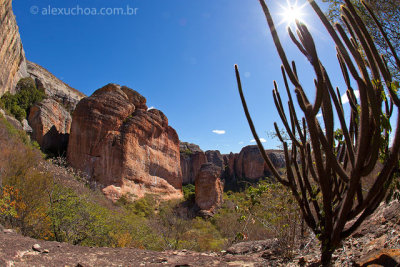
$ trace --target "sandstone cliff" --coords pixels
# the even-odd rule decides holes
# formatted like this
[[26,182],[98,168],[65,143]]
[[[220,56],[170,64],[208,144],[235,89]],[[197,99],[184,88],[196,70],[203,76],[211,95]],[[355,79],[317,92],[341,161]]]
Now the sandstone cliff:
[[32,132],[31,137],[37,141],[43,151],[51,152],[57,155],[66,151],[72,120],[71,115],[59,103],[52,99],[46,99],[30,108],[30,113],[28,119],[29,124],[32,128]]
[[15,86],[20,78],[28,76],[24,52],[15,16],[12,10],[12,0],[0,0],[0,72],[0,96],[7,92],[7,91],[14,92]]
[[182,142],[180,145],[180,162],[183,180],[183,184],[193,184],[202,164],[207,163],[207,159],[206,154],[202,151],[198,145]]
[[[237,179],[257,180],[271,175],[270,171],[263,159],[259,151],[257,146],[247,146],[242,149],[240,153],[236,154],[232,153],[228,155],[222,155],[219,151],[215,150],[203,152],[197,145],[181,142],[181,165],[183,181],[184,184],[194,183],[201,166],[205,163],[212,163],[221,169],[221,176],[229,186],[233,185]],[[273,163],[278,168],[284,168],[285,166],[284,152],[276,150],[265,150]]]
[[197,175],[195,182],[195,201],[197,205],[200,209],[202,214],[209,216],[213,215],[217,208],[221,206],[223,201],[223,192],[224,188],[223,183],[220,178],[221,173],[221,169],[212,163],[204,163],[201,167]]
[[137,197],[141,197],[148,193],[158,194],[162,199],[181,198],[182,176],[180,166],[179,138],[175,130],[169,126],[167,117],[160,111],[155,109],[147,110],[146,99],[134,90],[113,84],[109,84],[93,93],[90,97],[84,99],[79,102],[73,114],[73,118],[67,153],[68,160],[72,166],[86,173],[94,180],[104,186],[103,192],[111,199],[115,200],[126,194],[131,194]]
[[[239,178],[243,178],[252,180],[266,177],[272,175],[268,167],[264,161],[258,148],[256,145],[252,145],[244,147],[238,155],[235,155],[234,168],[235,176]],[[267,154],[276,168],[281,168],[285,167],[285,161],[283,151],[266,150]],[[233,172],[230,169],[229,172]]]
[[48,152],[58,155],[64,154],[66,152],[72,119],[70,113],[72,113],[78,102],[86,95],[71,87],[57,78],[51,73],[42,67],[32,62],[27,61],[28,70],[29,74],[36,84],[37,88],[43,90],[46,94],[47,99],[35,105],[31,108],[28,120],[30,125],[33,129],[32,138],[38,142],[42,150]]
[[64,106],[67,111],[72,112],[75,108],[77,104],[82,98],[86,97],[84,94],[73,88],[68,85],[54,76],[54,75],[44,68],[37,64],[29,61],[27,61],[27,70],[30,76],[35,80],[36,84],[39,89],[43,89],[47,96],[53,99]]

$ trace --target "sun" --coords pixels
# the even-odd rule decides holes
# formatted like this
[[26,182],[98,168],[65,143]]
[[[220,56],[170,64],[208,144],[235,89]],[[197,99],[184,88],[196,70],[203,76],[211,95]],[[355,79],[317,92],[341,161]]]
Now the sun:
[[289,26],[293,24],[295,24],[296,20],[301,21],[299,22],[304,22],[304,20],[305,14],[303,10],[306,4],[306,3],[300,6],[298,5],[298,1],[297,1],[293,4],[288,0],[287,2],[287,6],[281,6],[282,10],[283,10],[280,14],[284,20],[280,23],[285,23]]

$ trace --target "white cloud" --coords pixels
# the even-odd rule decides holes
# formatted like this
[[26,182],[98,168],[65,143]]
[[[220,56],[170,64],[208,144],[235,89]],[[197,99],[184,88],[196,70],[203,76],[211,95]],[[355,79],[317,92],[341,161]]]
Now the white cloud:
[[251,73],[249,72],[245,72],[244,76],[247,78],[249,78],[251,75]]
[[315,116],[318,118],[319,118],[323,116],[322,113],[319,113]]
[[152,106],[147,109],[149,110],[156,109],[153,107],[155,106]]
[[[263,143],[267,142],[266,141],[266,139],[262,138],[260,138],[260,141]],[[256,141],[257,140],[253,139],[249,141],[252,143],[255,143]]]
[[[345,104],[349,102],[349,100],[346,93],[341,96],[342,104]],[[354,90],[354,95],[355,95],[358,100],[359,98],[359,92],[358,90]]]
[[216,134],[221,135],[225,134],[227,132],[224,130],[213,130],[212,132]]
[[237,144],[245,144],[243,143],[245,142],[241,141]]

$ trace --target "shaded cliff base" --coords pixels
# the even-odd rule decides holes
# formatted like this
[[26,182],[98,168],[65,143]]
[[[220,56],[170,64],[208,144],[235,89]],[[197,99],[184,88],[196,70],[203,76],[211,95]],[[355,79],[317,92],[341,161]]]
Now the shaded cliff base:
[[[239,243],[231,247],[225,251],[201,253],[185,250],[158,252],[128,248],[102,248],[82,247],[56,242],[40,241],[19,235],[10,230],[0,228],[0,265],[5,266],[113,266],[255,266],[318,266],[318,245],[314,238],[310,237],[304,248],[296,250],[292,258],[285,258],[280,252],[275,240],[258,241]],[[333,257],[334,262],[333,266],[398,266],[400,262],[400,203],[393,202],[389,205],[381,205],[375,214],[370,217],[351,238],[344,242],[342,247],[337,250]]]

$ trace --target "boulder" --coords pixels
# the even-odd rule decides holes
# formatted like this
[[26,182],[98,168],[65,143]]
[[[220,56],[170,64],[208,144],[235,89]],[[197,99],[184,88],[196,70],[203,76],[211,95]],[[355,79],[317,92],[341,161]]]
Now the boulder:
[[116,200],[125,195],[135,198],[142,197],[147,193],[156,194],[162,199],[182,198],[182,177],[180,165],[179,139],[175,130],[169,126],[167,117],[160,111],[155,109],[147,110],[146,99],[134,90],[114,84],[109,84],[94,92],[90,97],[82,99],[78,104],[73,114],[73,119],[68,147],[67,158],[71,166],[84,172],[103,187],[103,191],[111,200]]
[[252,253],[269,250],[274,251],[279,247],[279,243],[278,239],[274,238],[276,239],[269,239],[265,240],[253,241],[242,242],[234,244],[226,250],[228,254],[240,255]]
[[201,167],[195,181],[195,201],[200,210],[205,211],[209,213],[213,213],[216,209],[222,205],[223,201],[223,183],[220,178],[221,172],[221,168],[217,167],[212,163],[204,163]]
[[180,144],[180,160],[183,182],[183,184],[195,184],[195,179],[199,171],[202,164],[207,163],[207,159],[206,154],[202,151],[198,145],[197,145],[184,142]]
[[67,110],[59,103],[52,99],[44,99],[43,101],[31,107],[29,114],[28,121],[32,129],[32,139],[37,141],[43,151],[51,152],[57,154],[62,154],[66,151],[72,120],[71,116]]
[[32,134],[33,130],[26,119],[23,119],[21,123],[24,131],[29,134]]
[[363,257],[357,262],[355,266],[399,266],[400,264],[400,249],[382,249],[369,254],[368,254]]
[[5,114],[4,116],[5,118],[8,122],[9,123],[16,129],[22,131],[23,129],[23,128],[20,121],[15,118],[15,117]]

